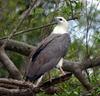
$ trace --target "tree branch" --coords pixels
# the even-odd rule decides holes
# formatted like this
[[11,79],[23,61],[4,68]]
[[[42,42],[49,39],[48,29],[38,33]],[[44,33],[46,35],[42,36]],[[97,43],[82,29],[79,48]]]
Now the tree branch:
[[34,88],[32,83],[29,83],[24,81],[16,80],[12,79],[0,78],[0,96],[4,96],[2,95],[9,96],[35,96],[34,92]]
[[20,72],[17,68],[9,58],[6,54],[4,50],[5,49],[1,47],[0,50],[0,60],[1,62],[8,71],[9,72],[11,77],[15,79],[21,79],[22,77],[21,73]]
[[49,81],[45,82],[41,85],[39,87],[44,89],[50,87],[50,86],[54,86],[56,84],[61,83],[67,80],[69,80],[72,75],[72,73],[67,73],[67,74],[56,78],[52,79]]
[[[33,52],[36,47],[34,47],[25,43],[13,40],[10,39],[10,41],[9,39],[5,47],[6,50],[17,52],[23,55],[28,56],[31,52],[33,49]],[[6,40],[0,40],[0,46],[2,46],[5,41]]]

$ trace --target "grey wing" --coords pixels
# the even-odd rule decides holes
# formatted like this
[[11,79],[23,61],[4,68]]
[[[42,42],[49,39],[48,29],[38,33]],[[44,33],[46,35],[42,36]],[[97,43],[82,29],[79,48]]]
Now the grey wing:
[[58,37],[60,38],[56,38],[54,39],[46,45],[46,47],[42,50],[40,52],[35,59],[34,63],[33,61],[31,62],[29,67],[28,70],[27,74],[26,74],[29,79],[31,80],[35,80],[39,78],[40,76],[46,72],[50,71],[51,69],[55,67],[61,58],[65,55],[67,47],[65,44],[66,44],[66,40],[63,40],[63,37]]

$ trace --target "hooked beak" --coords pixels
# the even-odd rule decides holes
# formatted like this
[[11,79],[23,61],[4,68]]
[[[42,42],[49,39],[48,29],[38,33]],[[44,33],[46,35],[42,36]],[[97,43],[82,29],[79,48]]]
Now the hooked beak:
[[55,16],[54,18],[54,21],[57,25],[58,21],[58,20]]
[[57,23],[57,18],[55,17],[52,19],[52,23],[57,24],[58,22]]

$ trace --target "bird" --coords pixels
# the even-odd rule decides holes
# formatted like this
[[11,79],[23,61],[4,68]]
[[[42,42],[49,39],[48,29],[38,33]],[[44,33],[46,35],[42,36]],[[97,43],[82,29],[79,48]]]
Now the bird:
[[64,55],[65,56],[67,52],[71,41],[70,36],[70,34],[68,32],[68,22],[64,17],[58,16],[54,18],[54,19],[56,23],[56,24],[53,30],[50,35],[41,41],[35,51],[36,52],[33,52],[31,57],[30,62],[28,65],[26,73],[26,81],[28,81],[28,80],[32,82],[34,82],[38,80],[40,82],[42,78],[45,73],[50,71],[52,69],[56,67],[58,68],[64,73],[63,69],[62,68],[63,63],[64,59]]

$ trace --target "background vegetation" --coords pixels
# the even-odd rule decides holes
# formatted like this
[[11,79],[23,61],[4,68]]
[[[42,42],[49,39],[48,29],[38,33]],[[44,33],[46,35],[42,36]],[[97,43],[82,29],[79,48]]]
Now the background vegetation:
[[[66,18],[67,19],[71,18],[72,19],[68,21],[69,23],[69,31],[71,35],[72,41],[69,51],[65,58],[66,59],[73,61],[82,61],[87,58],[94,58],[98,56],[100,56],[100,10],[100,1],[98,0],[89,0],[85,1],[79,0],[42,0],[42,3],[30,12],[30,13],[20,26],[17,31],[18,32],[22,30],[26,30],[30,28],[33,28],[38,27],[42,25],[45,25],[52,22],[52,19],[56,16],[62,16]],[[34,0],[0,0],[0,37],[1,39],[6,36],[7,36],[15,29],[23,15],[30,5]],[[35,46],[44,38],[49,35],[52,30],[54,26],[55,25],[52,25],[47,27],[41,28],[36,29],[38,30],[34,30],[24,33],[25,34],[20,34],[14,37],[13,38],[13,39],[27,43]],[[58,85],[60,89],[60,92],[54,94],[53,96],[81,96],[81,94],[85,92],[82,86],[78,80],[73,76],[70,80],[65,82]],[[100,68],[99,67],[95,68],[90,69],[89,68],[87,77],[94,86],[97,86],[96,89],[91,96],[99,96],[100,92],[100,86],[99,87],[96,85],[100,85]],[[21,54],[7,51],[9,52],[7,52],[10,58],[22,72],[24,74],[23,70],[25,67],[25,59],[26,57],[19,55]],[[0,77],[8,77],[8,73],[5,68],[0,68]],[[38,96],[48,96],[48,95],[43,93],[39,93]],[[53,73],[52,71],[52,75],[58,75],[58,73],[54,71]]]

